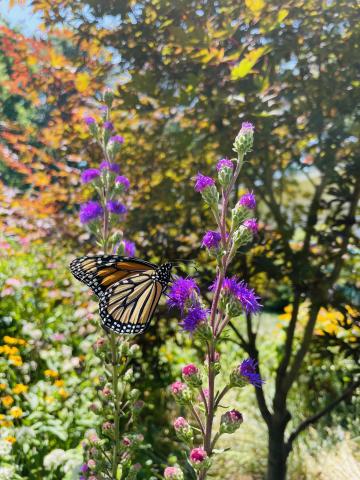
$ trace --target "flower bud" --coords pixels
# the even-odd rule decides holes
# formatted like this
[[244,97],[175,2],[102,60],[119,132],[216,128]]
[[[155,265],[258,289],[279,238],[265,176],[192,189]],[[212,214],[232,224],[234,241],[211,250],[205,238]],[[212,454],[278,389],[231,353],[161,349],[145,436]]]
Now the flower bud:
[[133,406],[134,413],[136,414],[140,413],[140,412],[144,407],[145,406],[145,402],[141,400],[136,400]]
[[112,430],[114,428],[114,424],[111,422],[107,421],[102,424],[102,430],[107,431]]
[[194,364],[190,364],[183,367],[182,371],[182,375],[184,382],[188,385],[192,387],[198,388],[202,385],[202,381],[201,376],[199,372],[199,370]]
[[178,417],[174,422],[173,424],[177,437],[181,440],[187,443],[192,441],[193,437],[193,433],[192,428],[185,418],[181,417]]
[[177,466],[168,466],[170,467],[166,467],[164,471],[164,479],[167,480],[184,480],[184,478],[182,470]]
[[97,351],[102,350],[104,346],[106,343],[106,339],[102,337],[101,337],[97,339],[94,344],[94,350]]
[[129,393],[129,399],[133,400],[134,401],[138,400],[139,397],[141,392],[139,391],[141,390],[136,389],[132,389]]
[[129,368],[125,373],[123,379],[124,377],[124,381],[129,382],[131,382],[132,381],[134,377],[134,373],[132,368]]
[[254,359],[249,358],[244,360],[243,360],[241,364],[236,367],[230,374],[230,386],[241,387],[251,384],[256,387],[260,387],[264,382],[261,377],[256,368],[257,363]]
[[175,398],[175,399],[179,404],[184,405],[190,403],[192,400],[192,393],[190,389],[189,389],[187,385],[179,381],[175,381],[170,387],[171,391]]
[[[220,373],[221,367],[220,360],[220,356],[219,352],[214,351],[214,357],[213,362],[211,362],[213,369],[216,375]],[[208,353],[205,358],[205,365],[209,366],[209,358]]]
[[233,150],[240,155],[244,155],[249,152],[250,152],[253,144],[254,134],[254,125],[249,122],[243,122],[240,130],[238,134],[235,139],[233,146]]
[[224,158],[225,159],[221,159],[217,164],[217,167],[219,183],[226,189],[229,185],[233,176],[234,165],[232,161],[228,159]]
[[219,194],[217,190],[215,185],[214,185],[204,189],[201,193],[203,199],[205,203],[209,205],[211,207],[217,207],[219,202]]
[[111,90],[107,89],[104,93],[104,94],[103,98],[104,102],[108,108],[111,108],[113,102],[114,96],[113,92]]
[[251,214],[249,210],[249,209],[244,206],[237,203],[235,207],[232,210],[232,229],[233,231],[237,230],[242,223],[249,218]]
[[135,344],[131,345],[131,346],[129,350],[129,355],[131,356],[135,356],[140,350],[140,348],[138,344]]
[[240,248],[241,246],[245,245],[251,241],[253,237],[251,230],[249,230],[246,226],[242,225],[240,225],[240,227],[234,232],[233,239],[234,244],[236,248]]
[[101,392],[104,398],[105,397],[110,397],[112,393],[110,388],[108,387],[104,387]]
[[234,433],[240,426],[243,421],[243,417],[241,413],[236,410],[232,410],[227,412],[221,416],[220,433]]
[[87,465],[90,470],[94,470],[96,467],[96,463],[93,459],[89,459],[91,460],[88,460]]
[[212,249],[216,249],[218,248],[221,241],[221,235],[219,232],[210,230],[206,232],[202,240],[202,246],[204,246],[210,250]]
[[130,349],[129,343],[126,341],[125,341],[121,343],[119,349],[119,354],[122,358],[122,356],[127,356],[129,352],[129,347]]
[[201,470],[209,467],[210,465],[210,460],[207,455],[206,451],[201,447],[199,447],[191,450],[189,457],[190,462],[195,470]]
[[194,333],[194,337],[195,336],[201,340],[207,341],[212,339],[213,338],[213,334],[210,325],[205,321],[199,323]]

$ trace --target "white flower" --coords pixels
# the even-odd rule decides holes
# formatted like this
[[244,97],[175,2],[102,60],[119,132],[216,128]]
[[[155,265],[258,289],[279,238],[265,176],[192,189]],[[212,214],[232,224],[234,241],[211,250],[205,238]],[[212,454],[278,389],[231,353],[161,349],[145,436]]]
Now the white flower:
[[[9,465],[5,466],[5,465],[0,467],[0,480],[8,480],[12,478],[13,478],[14,472],[15,471],[14,467],[13,467]],[[8,443],[10,442],[5,442]]]
[[0,457],[8,455],[10,453],[12,448],[12,444],[10,442],[2,440],[0,440]]
[[44,467],[48,470],[50,470],[54,468],[58,468],[61,464],[62,465],[65,459],[65,451],[61,449],[55,449],[45,456],[43,462]]

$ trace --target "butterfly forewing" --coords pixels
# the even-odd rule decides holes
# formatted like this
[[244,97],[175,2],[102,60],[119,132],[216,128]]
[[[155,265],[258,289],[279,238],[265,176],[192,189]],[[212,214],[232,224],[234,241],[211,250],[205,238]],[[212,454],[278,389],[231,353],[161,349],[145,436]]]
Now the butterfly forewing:
[[143,333],[148,326],[162,293],[166,288],[170,278],[171,264],[166,264],[159,267],[151,263],[134,258],[117,256],[105,256],[83,257],[72,262],[70,268],[75,277],[90,287],[99,298],[100,302],[100,313],[103,327],[118,333]]

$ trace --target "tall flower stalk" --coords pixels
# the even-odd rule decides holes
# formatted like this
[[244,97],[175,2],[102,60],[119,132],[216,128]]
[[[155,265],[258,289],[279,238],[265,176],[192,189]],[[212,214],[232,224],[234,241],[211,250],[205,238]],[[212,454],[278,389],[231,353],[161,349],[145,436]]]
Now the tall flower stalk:
[[[176,435],[188,446],[188,460],[194,469],[198,480],[205,480],[213,460],[214,450],[221,435],[235,432],[243,421],[242,414],[234,409],[222,413],[218,431],[214,432],[214,421],[223,399],[231,389],[249,384],[260,386],[262,381],[257,371],[257,364],[251,359],[246,359],[236,366],[229,376],[225,386],[221,391],[217,389],[216,378],[221,370],[221,361],[219,347],[224,331],[230,320],[237,318],[244,312],[248,314],[256,314],[260,309],[259,297],[245,283],[234,276],[228,278],[227,273],[230,265],[239,248],[251,241],[256,233],[258,226],[251,213],[257,204],[254,195],[250,192],[242,196],[237,204],[231,209],[231,197],[237,180],[244,165],[244,156],[252,150],[254,126],[249,123],[244,123],[234,142],[234,150],[238,157],[233,159],[222,158],[216,165],[218,181],[199,172],[196,178],[195,187],[212,212],[216,229],[205,232],[202,243],[210,255],[216,259],[216,276],[210,288],[213,294],[210,308],[206,307],[194,278],[178,278],[173,284],[169,293],[169,305],[180,309],[182,319],[181,326],[202,342],[206,355],[203,368],[192,364],[184,366],[182,370],[182,381],[178,381],[171,385],[171,390],[176,400],[180,405],[187,406],[193,422],[180,417],[174,421]],[[164,474],[164,479],[183,480],[184,474],[178,465],[166,467]]]
[[[133,372],[130,366],[131,360],[140,355],[139,346],[112,332],[106,332],[95,341],[94,350],[104,365],[104,373],[98,391],[98,401],[90,407],[99,415],[100,422],[96,434],[90,434],[84,444],[86,461],[81,468],[80,480],[121,479],[131,480],[136,478],[139,465],[133,465],[133,458],[136,448],[143,439],[142,435],[136,432],[138,415],[142,407],[142,403],[139,399],[139,391],[133,387]],[[82,182],[91,188],[97,199],[86,202],[80,208],[80,221],[88,226],[95,237],[102,254],[134,255],[135,245],[123,238],[123,233],[119,226],[127,210],[121,199],[130,186],[129,180],[120,173],[120,167],[115,161],[124,140],[122,136],[113,134],[114,127],[110,117],[113,100],[113,94],[109,91],[104,94],[104,104],[101,108],[102,118],[99,124],[93,117],[84,117],[90,133],[101,149],[104,159],[97,168],[90,168],[81,173]]]

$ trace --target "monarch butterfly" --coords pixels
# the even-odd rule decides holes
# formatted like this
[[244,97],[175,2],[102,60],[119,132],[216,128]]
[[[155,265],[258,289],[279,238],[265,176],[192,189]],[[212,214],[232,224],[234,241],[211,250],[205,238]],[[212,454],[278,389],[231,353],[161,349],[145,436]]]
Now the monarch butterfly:
[[99,299],[99,307],[102,325],[105,328],[120,334],[143,333],[147,328],[162,294],[166,289],[170,280],[172,264],[166,263],[160,266],[136,258],[113,255],[86,256],[72,260],[70,269],[74,277],[90,287]]

